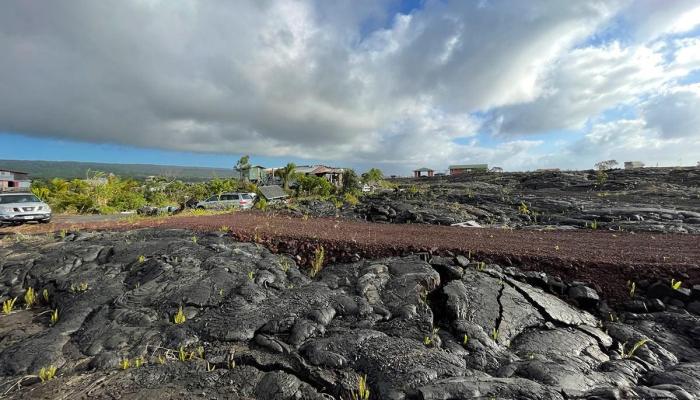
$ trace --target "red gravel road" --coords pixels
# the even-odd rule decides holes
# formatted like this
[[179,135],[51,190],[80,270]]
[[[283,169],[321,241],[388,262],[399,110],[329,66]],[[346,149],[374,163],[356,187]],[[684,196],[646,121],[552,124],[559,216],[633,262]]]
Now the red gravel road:
[[574,231],[538,231],[450,227],[430,225],[380,224],[329,218],[313,218],[305,219],[251,212],[238,212],[230,214],[202,216],[178,216],[166,218],[141,219],[134,221],[108,221],[93,223],[72,224],[65,222],[19,227],[11,230],[27,233],[37,233],[69,229],[124,230],[148,227],[192,229],[198,231],[221,231],[224,226],[236,237],[243,240],[256,240],[267,245],[273,250],[307,254],[319,244],[324,245],[329,260],[346,260],[355,254],[368,257],[398,255],[414,251],[429,251],[436,253],[472,254],[477,259],[542,271],[559,276],[566,280],[579,280],[593,283],[600,290],[613,299],[622,299],[627,292],[626,281],[658,278],[683,280],[685,286],[700,283],[700,235],[658,234],[582,230]]

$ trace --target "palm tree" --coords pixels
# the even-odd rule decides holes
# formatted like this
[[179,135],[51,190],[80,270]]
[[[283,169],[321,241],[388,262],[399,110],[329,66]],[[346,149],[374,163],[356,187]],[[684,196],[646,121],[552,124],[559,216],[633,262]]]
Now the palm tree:
[[280,169],[275,172],[283,181],[283,188],[288,191],[289,188],[289,183],[292,179],[294,175],[296,168],[296,164],[289,162],[285,167]]

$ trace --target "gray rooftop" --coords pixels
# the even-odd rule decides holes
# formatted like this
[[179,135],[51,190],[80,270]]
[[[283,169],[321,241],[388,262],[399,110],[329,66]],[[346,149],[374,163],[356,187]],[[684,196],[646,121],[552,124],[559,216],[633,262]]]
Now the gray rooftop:
[[270,185],[266,186],[262,186],[258,188],[258,189],[264,198],[269,201],[272,200],[280,199],[288,197],[288,196],[284,191],[279,185]]

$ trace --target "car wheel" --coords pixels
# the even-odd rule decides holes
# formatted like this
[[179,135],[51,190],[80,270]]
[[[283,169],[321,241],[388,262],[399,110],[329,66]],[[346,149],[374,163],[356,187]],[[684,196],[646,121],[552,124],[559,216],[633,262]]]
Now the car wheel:
[[39,223],[44,224],[50,223],[51,221],[50,217],[49,219],[47,219],[39,220]]
[[201,206],[198,206],[197,209],[200,210],[205,210],[205,207]]

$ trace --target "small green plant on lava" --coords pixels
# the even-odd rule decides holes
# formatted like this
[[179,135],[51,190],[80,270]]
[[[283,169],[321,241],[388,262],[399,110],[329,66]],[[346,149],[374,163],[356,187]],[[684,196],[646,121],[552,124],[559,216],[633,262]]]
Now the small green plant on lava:
[[314,278],[320,273],[322,269],[325,256],[325,251],[323,246],[319,246],[314,252],[314,258],[311,263],[310,277]]
[[628,281],[628,285],[629,293],[630,297],[633,298],[635,297],[636,289],[636,283],[633,281]]
[[367,378],[365,374],[364,376],[360,376],[358,383],[357,391],[353,391],[351,395],[351,400],[369,400],[370,396],[370,391],[369,387],[367,383]]
[[134,367],[137,368],[138,368],[144,365],[145,364],[145,360],[143,356],[140,356],[134,359]]
[[186,351],[185,347],[184,346],[180,346],[178,350],[178,355],[177,357],[179,361],[184,362],[188,361],[193,359],[195,355],[194,351],[190,352]]
[[423,344],[427,346],[431,346],[435,344],[435,340],[437,336],[439,331],[439,327],[433,327],[429,336],[425,336],[423,342]]
[[26,309],[30,309],[37,301],[37,297],[35,292],[33,288],[29,287],[26,291],[24,297],[24,298]]
[[647,344],[650,340],[648,339],[642,339],[638,341],[634,344],[634,346],[628,351],[630,352],[626,352],[625,348],[627,343],[623,343],[620,347],[621,347],[620,351],[623,358],[630,358],[634,357],[635,352]]
[[494,328],[493,328],[490,336],[494,341],[498,343],[499,342],[500,334],[498,329]]
[[51,366],[41,368],[38,375],[40,379],[41,382],[44,383],[54,379],[55,376],[57,371],[57,367],[53,365],[49,365]]
[[178,325],[181,324],[183,324],[186,320],[185,314],[184,314],[182,306],[180,306],[177,311],[173,318],[173,322]]
[[8,315],[13,311],[14,305],[18,297],[14,297],[16,298],[5,300],[3,303],[3,314]]
[[518,206],[518,210],[520,214],[527,215],[531,213],[531,212],[528,207],[524,202],[520,202],[522,203]]
[[86,292],[89,288],[89,284],[86,282],[81,282],[77,284],[71,284],[70,291],[74,293],[81,293]]

